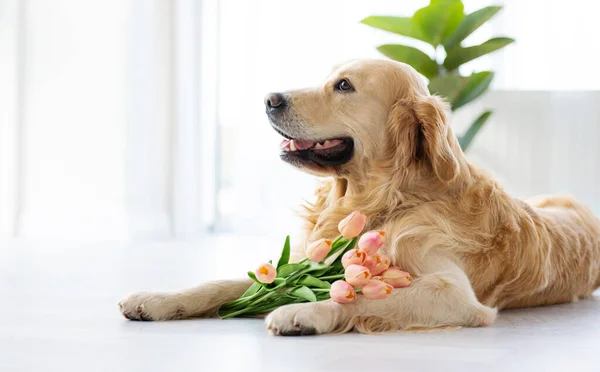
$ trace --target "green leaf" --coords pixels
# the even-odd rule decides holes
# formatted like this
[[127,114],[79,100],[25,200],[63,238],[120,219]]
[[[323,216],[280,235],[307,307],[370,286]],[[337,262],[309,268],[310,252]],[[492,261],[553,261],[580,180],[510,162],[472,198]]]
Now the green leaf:
[[466,151],[469,146],[474,138],[478,133],[492,114],[492,111],[486,111],[478,117],[470,126],[464,134],[458,138],[460,145],[463,151]]
[[[326,260],[336,254],[339,254],[336,260],[340,260],[341,255],[347,251],[348,250],[353,248],[356,244],[358,240],[358,237],[357,237],[350,240],[346,240],[343,244],[333,247],[326,257],[325,261]],[[337,253],[341,251],[342,252],[341,254]]]
[[327,282],[321,280],[311,275],[307,274],[304,274],[297,282],[297,284],[309,287],[328,289],[331,285]]
[[450,103],[454,102],[466,84],[468,79],[464,77],[457,75],[448,75],[444,76],[439,76],[431,79],[428,86],[430,93],[444,97]]
[[289,292],[290,295],[294,297],[306,300],[312,302],[316,302],[317,300],[316,296],[315,296],[314,292],[307,287],[306,286],[302,286],[294,289]]
[[385,44],[378,47],[377,49],[386,56],[396,61],[403,62],[409,64],[419,72],[428,78],[431,78],[437,74],[438,70],[438,66],[436,62],[432,60],[429,56],[420,50],[409,46],[389,44]]
[[464,6],[462,1],[457,1],[447,0],[445,1],[433,1],[430,5],[420,9],[413,15],[412,19],[415,24],[419,26],[422,32],[428,40],[427,42],[436,47],[441,44],[445,37],[453,32],[464,17]]
[[317,271],[328,268],[331,266],[325,263],[321,263],[311,262],[308,269],[306,269],[306,273],[311,272]]
[[249,270],[248,275],[255,283],[257,283],[262,286],[264,284],[259,281],[258,280],[256,277],[255,273],[251,271],[250,272]]
[[331,275],[332,275],[345,272],[344,271],[344,268],[342,263],[341,260],[341,254],[332,264],[332,270],[326,274]]
[[282,252],[279,260],[277,265],[277,269],[283,265],[288,264],[290,256],[290,237],[289,234],[286,238]]
[[447,56],[444,62],[444,66],[448,71],[452,71],[456,69],[461,65],[472,60],[500,49],[514,42],[513,38],[499,37],[497,38],[493,38],[487,41],[482,44],[465,48],[459,47],[448,50]]
[[316,276],[314,277],[319,277],[331,271],[333,266],[329,266],[327,267],[319,270],[315,270],[311,271],[311,275]]
[[493,74],[490,70],[473,74],[468,77],[464,77],[457,75],[449,75],[437,77],[431,80],[429,84],[430,93],[442,96],[451,103],[451,108],[454,111],[472,101],[485,92],[489,86],[493,78]]
[[320,301],[326,300],[330,298],[330,293],[328,292],[321,292],[317,294],[317,300]]
[[362,20],[361,23],[372,27],[387,31],[404,36],[430,43],[430,41],[423,33],[419,25],[414,23],[412,19],[408,17],[377,16],[371,16]]
[[309,264],[300,264],[294,263],[296,264],[285,264],[278,268],[277,269],[277,278],[281,278],[285,277],[294,272],[305,269],[309,267]]
[[277,289],[281,288],[285,286],[287,282],[284,278],[276,278],[273,283],[266,286],[265,287],[266,290],[269,291],[273,291]]
[[459,94],[457,98],[452,102],[452,109],[453,111],[465,105],[474,100],[483,94],[488,88],[494,76],[493,72],[489,71],[485,71],[473,74],[467,78],[467,83]]
[[241,298],[253,295],[259,291],[262,286],[259,283],[255,282],[244,292],[244,294],[239,298]]
[[339,237],[335,239],[332,243],[332,250],[334,250],[338,248],[342,245],[346,244],[349,240],[339,236]]
[[478,28],[494,16],[497,12],[501,10],[502,6],[488,6],[472,13],[463,18],[454,32],[448,35],[443,41],[444,47],[448,50],[460,46],[461,42]]

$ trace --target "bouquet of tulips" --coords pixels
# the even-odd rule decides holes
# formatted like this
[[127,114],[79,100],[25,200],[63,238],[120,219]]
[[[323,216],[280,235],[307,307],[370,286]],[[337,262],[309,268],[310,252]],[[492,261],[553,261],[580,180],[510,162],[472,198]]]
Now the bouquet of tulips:
[[254,315],[269,312],[281,306],[294,303],[319,301],[328,299],[345,304],[356,300],[357,293],[369,299],[383,299],[390,295],[394,288],[407,287],[412,281],[412,276],[397,267],[390,267],[390,259],[378,253],[385,241],[385,232],[377,230],[369,231],[359,237],[366,223],[366,216],[355,210],[338,224],[340,235],[333,240],[323,239],[314,242],[307,247],[307,257],[297,263],[290,263],[290,237],[286,238],[282,253],[275,268],[271,261],[261,265],[253,272],[247,274],[254,282],[240,298],[229,302],[220,307],[219,314],[223,319],[244,315]]

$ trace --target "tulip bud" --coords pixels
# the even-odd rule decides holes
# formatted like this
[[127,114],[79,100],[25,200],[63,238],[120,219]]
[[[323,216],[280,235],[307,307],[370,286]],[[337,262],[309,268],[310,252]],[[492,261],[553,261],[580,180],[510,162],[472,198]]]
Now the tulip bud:
[[338,225],[338,229],[343,237],[347,239],[351,239],[359,235],[363,229],[366,223],[366,215],[362,214],[357,211],[354,211],[344,219],[340,221]]
[[359,287],[363,285],[367,284],[371,277],[369,270],[365,267],[360,265],[353,264],[348,266],[345,271],[345,276],[346,282],[353,286],[357,286]]
[[357,249],[352,249],[348,251],[342,256],[342,257],[341,261],[343,266],[345,269],[352,264],[361,265],[363,264],[367,256],[366,253]]
[[410,274],[402,270],[398,267],[390,267],[388,270],[384,271],[381,275],[382,280],[391,285],[395,288],[401,288],[409,286],[412,282],[413,279]]
[[328,239],[320,239],[310,244],[307,249],[307,255],[308,259],[314,262],[321,262],[327,255],[330,251],[332,246],[332,241]]
[[393,288],[391,285],[379,280],[370,280],[367,284],[362,287],[361,292],[366,298],[371,299],[383,299],[389,296],[393,290]]
[[256,269],[255,273],[257,280],[263,283],[267,284],[271,283],[275,280],[277,273],[275,268],[272,264],[268,263],[265,263],[261,265]]
[[372,256],[368,256],[363,264],[371,273],[371,275],[376,276],[380,274],[389,268],[390,262],[388,258],[380,254],[376,254]]
[[351,285],[346,282],[342,280],[339,280],[331,284],[330,292],[330,296],[333,301],[343,304],[353,302],[356,298],[356,293],[354,289]]
[[373,255],[377,253],[377,252],[383,245],[385,241],[385,231],[374,230],[373,231],[369,231],[362,235],[358,241],[358,245],[359,249],[365,252],[369,255]]

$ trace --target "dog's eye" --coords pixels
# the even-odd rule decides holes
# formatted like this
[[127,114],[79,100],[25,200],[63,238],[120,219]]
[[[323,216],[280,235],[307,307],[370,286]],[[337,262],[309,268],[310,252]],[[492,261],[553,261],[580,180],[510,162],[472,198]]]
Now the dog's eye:
[[342,79],[335,85],[335,89],[339,91],[350,91],[354,90],[354,89],[347,79]]

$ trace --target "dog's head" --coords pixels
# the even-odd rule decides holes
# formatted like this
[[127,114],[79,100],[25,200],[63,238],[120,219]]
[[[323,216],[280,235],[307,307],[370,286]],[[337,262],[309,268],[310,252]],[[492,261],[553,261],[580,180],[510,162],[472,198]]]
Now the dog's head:
[[464,156],[446,121],[446,105],[440,98],[430,95],[424,82],[415,70],[406,64],[381,60],[359,60],[349,62],[336,68],[321,86],[300,90],[268,94],[265,98],[266,111],[273,128],[285,138],[281,144],[281,158],[292,165],[319,176],[351,177],[357,179],[367,176],[366,172],[384,160],[398,170],[412,170],[412,176],[421,179],[434,178],[444,183],[454,180],[459,174]]

